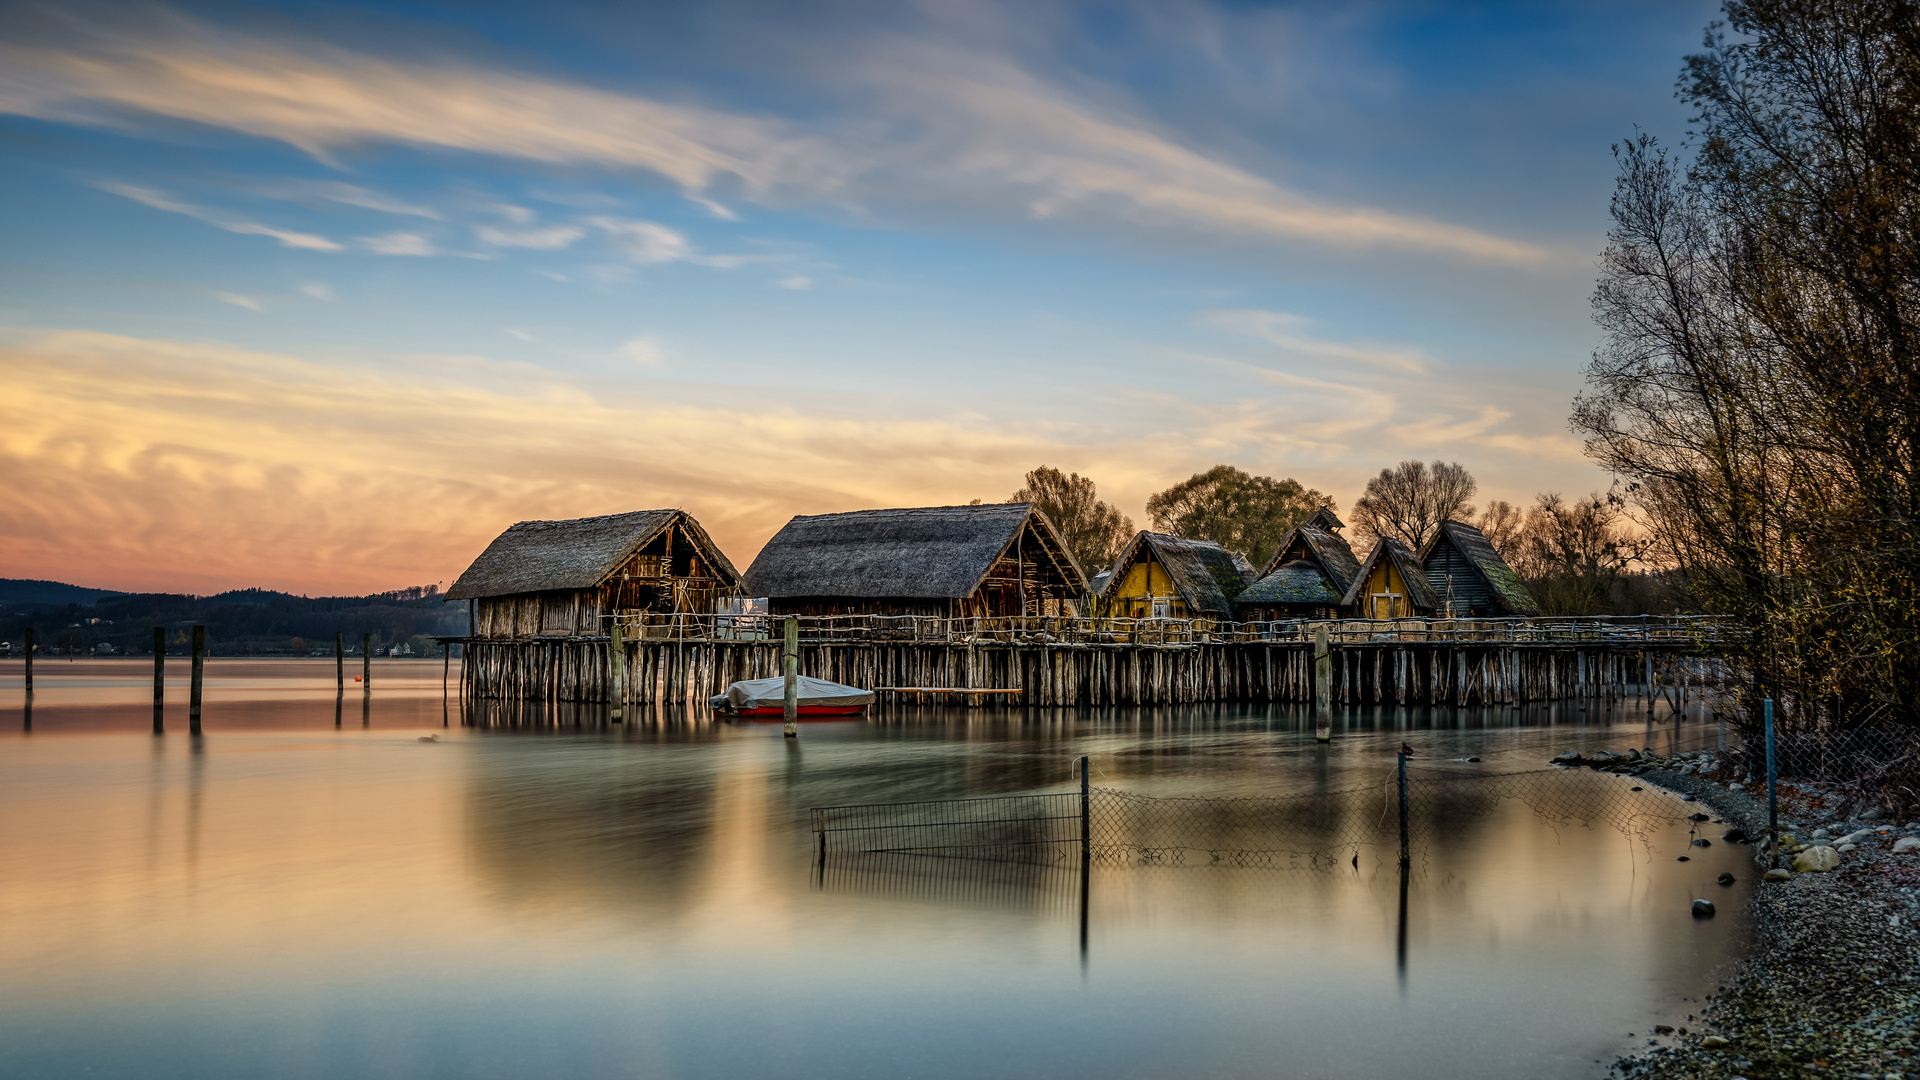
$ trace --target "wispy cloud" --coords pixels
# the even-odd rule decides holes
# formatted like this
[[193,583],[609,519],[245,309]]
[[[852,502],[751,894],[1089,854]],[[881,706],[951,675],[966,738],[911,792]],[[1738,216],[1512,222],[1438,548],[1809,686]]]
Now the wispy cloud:
[[437,254],[437,249],[429,239],[418,233],[398,231],[381,235],[357,238],[360,246],[376,254],[394,256],[431,256]]
[[312,298],[329,302],[335,298],[334,290],[327,283],[309,282],[299,286],[301,292]]
[[261,302],[257,299],[236,293],[221,291],[214,291],[211,296],[226,303],[256,311],[264,310]]
[[1417,373],[1426,371],[1432,361],[1421,350],[1410,348],[1388,348],[1317,338],[1304,333],[1312,321],[1305,317],[1283,312],[1252,309],[1220,309],[1203,313],[1202,324],[1263,340],[1289,353],[1326,360],[1357,363],[1381,369]]
[[497,246],[541,250],[555,250],[565,248],[585,234],[585,230],[574,226],[553,226],[516,229],[483,225],[475,227],[475,233],[483,242]]
[[643,337],[630,340],[622,345],[615,353],[623,361],[646,367],[658,368],[665,363],[665,351],[657,340]]
[[104,182],[96,185],[100,190],[127,198],[153,208],[187,216],[232,233],[265,236],[278,240],[287,247],[330,252],[343,250],[343,246],[322,236],[277,228],[232,216],[220,211],[181,202],[153,189],[124,183]]
[[411,203],[363,186],[339,181],[288,180],[259,186],[258,192],[268,197],[292,201],[325,201],[395,215],[414,216],[438,220],[444,216],[436,209]]
[[671,103],[565,81],[459,64],[393,60],[308,42],[298,44],[223,34],[177,18],[150,33],[100,33],[77,43],[0,45],[0,111],[69,122],[127,126],[133,116],[157,114],[285,141],[330,162],[339,150],[367,143],[394,143],[492,154],[557,164],[583,163],[656,172],[720,214],[708,191],[723,177],[736,177],[745,196],[761,201],[959,203],[1044,218],[1078,215],[1222,235],[1275,238],[1337,247],[1427,250],[1494,263],[1532,264],[1546,257],[1538,247],[1483,231],[1377,208],[1343,206],[1313,199],[1178,140],[1112,103],[1096,106],[1032,74],[1005,55],[909,42],[874,40],[842,67],[865,113],[805,123]]
[[779,280],[776,284],[780,288],[799,291],[811,289],[814,283],[812,279],[806,276],[797,274]]

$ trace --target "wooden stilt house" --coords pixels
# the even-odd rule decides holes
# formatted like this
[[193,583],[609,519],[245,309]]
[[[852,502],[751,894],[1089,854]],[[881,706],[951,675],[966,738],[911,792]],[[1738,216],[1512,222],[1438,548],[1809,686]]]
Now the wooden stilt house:
[[1045,515],[1028,503],[874,510],[794,517],[767,543],[745,574],[745,595],[766,598],[772,615],[920,615],[958,618],[1070,614],[1088,596],[1085,576]]
[[1340,525],[1337,519],[1324,509],[1307,522],[1293,528],[1257,580],[1235,599],[1236,619],[1249,622],[1301,618],[1331,618],[1340,615],[1345,594],[1359,575],[1360,562],[1347,542],[1324,524]]
[[468,599],[474,638],[496,639],[589,636],[607,633],[606,615],[641,613],[712,613],[716,599],[736,595],[742,577],[691,515],[679,509],[660,509],[562,521],[526,521],[515,524],[497,537],[447,591],[448,599]]
[[1480,530],[1466,523],[1447,520],[1420,553],[1419,560],[1438,597],[1440,614],[1449,617],[1532,617],[1542,613],[1528,589]]
[[1404,542],[1390,537],[1380,539],[1362,563],[1354,580],[1342,598],[1341,606],[1354,616],[1367,619],[1390,619],[1432,615],[1438,612],[1439,600],[1413,552]]
[[1245,558],[1213,542],[1144,531],[1137,533],[1116,561],[1102,595],[1108,613],[1119,617],[1184,619],[1206,617],[1233,620],[1233,601],[1254,576]]

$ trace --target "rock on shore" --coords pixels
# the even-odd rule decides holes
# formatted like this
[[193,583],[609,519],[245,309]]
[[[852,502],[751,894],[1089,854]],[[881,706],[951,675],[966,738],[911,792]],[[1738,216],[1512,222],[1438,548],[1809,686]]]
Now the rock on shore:
[[[1711,1080],[1833,1077],[1920,1080],[1920,932],[1920,843],[1899,844],[1920,831],[1860,820],[1830,825],[1827,831],[1857,842],[1857,851],[1843,856],[1825,844],[1809,846],[1797,854],[1826,850],[1838,864],[1822,873],[1789,874],[1783,882],[1770,873],[1754,894],[1756,949],[1727,989],[1711,998],[1702,1025],[1665,1046],[1651,1048],[1616,1061],[1609,1073],[1641,1080]],[[1696,796],[1751,835],[1761,835],[1765,825],[1764,789],[1756,797],[1686,772],[1656,767],[1638,772],[1650,782]],[[1798,824],[1782,820],[1783,833]]]

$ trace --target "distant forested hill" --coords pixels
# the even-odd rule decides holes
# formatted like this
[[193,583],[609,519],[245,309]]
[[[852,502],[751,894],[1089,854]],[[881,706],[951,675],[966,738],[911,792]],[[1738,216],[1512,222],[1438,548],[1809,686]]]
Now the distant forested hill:
[[465,604],[446,602],[433,585],[357,597],[305,597],[261,589],[239,590],[203,597],[175,594],[123,594],[44,582],[6,582],[10,585],[44,585],[68,592],[48,594],[54,599],[0,603],[0,639],[18,651],[27,627],[33,628],[40,651],[151,655],[154,626],[166,628],[170,654],[187,651],[193,624],[206,625],[211,650],[217,655],[301,655],[332,652],[336,631],[345,635],[348,652],[358,654],[363,634],[372,633],[376,651],[410,647],[415,655],[436,652],[431,636],[465,634],[468,622]]
[[54,581],[0,578],[0,611],[26,611],[38,606],[89,605],[104,597],[125,595],[114,591],[82,587]]

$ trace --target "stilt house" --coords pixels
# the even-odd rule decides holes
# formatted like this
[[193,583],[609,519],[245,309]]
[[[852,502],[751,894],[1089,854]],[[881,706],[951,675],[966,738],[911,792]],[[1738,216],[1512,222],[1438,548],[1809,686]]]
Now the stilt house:
[[1342,598],[1341,606],[1356,617],[1370,619],[1392,619],[1435,614],[1439,608],[1439,600],[1413,552],[1403,541],[1388,537],[1379,540],[1361,565],[1355,579]]
[[1419,554],[1422,567],[1439,600],[1439,613],[1446,617],[1528,617],[1542,614],[1528,589],[1480,530],[1469,524],[1447,520]]
[[497,537],[447,591],[448,599],[468,599],[473,637],[498,639],[606,634],[605,616],[641,612],[710,614],[718,598],[736,595],[742,577],[691,515],[679,509],[660,509],[562,521],[526,521],[515,524]]
[[745,575],[745,594],[768,599],[769,614],[811,616],[853,614],[965,617],[1067,614],[1088,595],[1085,576],[1044,514],[1028,503],[872,510],[792,518],[763,548]]
[[1144,531],[1137,534],[1116,560],[1102,595],[1110,612],[1116,616],[1141,618],[1233,618],[1233,601],[1254,575],[1244,558],[1213,542]]
[[1359,575],[1360,562],[1345,539],[1326,526],[1341,527],[1337,518],[1324,509],[1289,533],[1258,579],[1236,598],[1234,605],[1239,621],[1266,621],[1301,618],[1330,618],[1340,616],[1345,595]]

